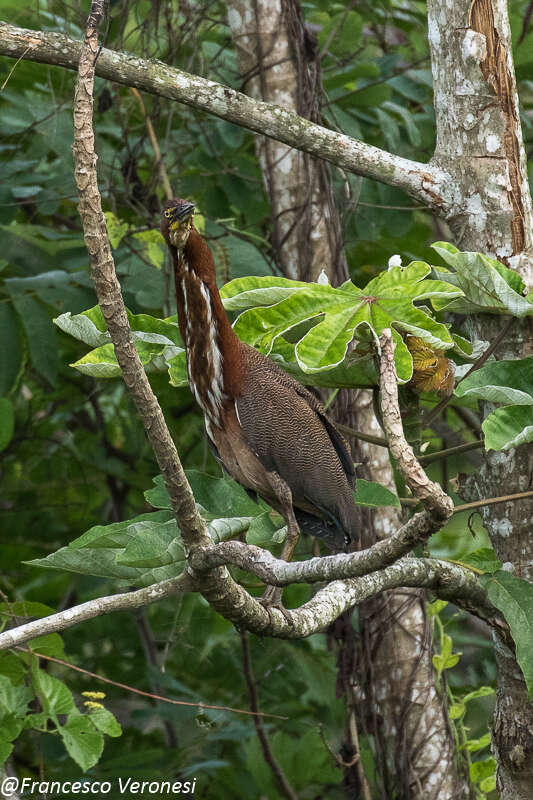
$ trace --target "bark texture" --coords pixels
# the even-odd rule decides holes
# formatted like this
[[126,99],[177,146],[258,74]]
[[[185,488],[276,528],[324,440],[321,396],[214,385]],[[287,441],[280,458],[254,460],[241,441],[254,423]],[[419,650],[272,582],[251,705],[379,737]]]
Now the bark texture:
[[[347,273],[339,216],[335,207],[328,165],[280,142],[261,136],[256,139],[256,150],[272,211],[273,227],[273,247],[276,258],[286,276],[294,279],[315,281],[323,268],[330,276],[330,281],[335,284],[344,280]],[[244,91],[252,97],[269,102],[288,110],[294,110],[300,115],[314,122],[319,122],[319,80],[320,68],[315,40],[302,23],[298,4],[291,0],[232,0],[228,8],[228,19],[235,44]]]
[[[528,288],[532,287],[532,226],[531,203],[520,123],[506,2],[502,0],[454,0],[443,5],[435,0],[428,2],[429,35],[433,67],[437,129],[437,145],[433,162],[448,172],[456,186],[456,202],[450,207],[448,218],[458,247],[481,250],[494,255],[521,274]],[[499,669],[499,686],[492,733],[493,749],[498,761],[497,783],[503,800],[524,800],[533,796],[533,704],[527,704],[526,688],[513,654],[497,642],[496,650]],[[481,512],[498,557],[518,576],[531,580],[533,576],[532,501],[526,500],[484,508]],[[462,495],[470,501],[529,489],[533,465],[533,448],[528,444],[513,450],[487,453],[480,470],[462,480]],[[517,320],[496,354],[497,358],[519,358],[531,353],[532,342],[530,325]],[[469,320],[470,333],[474,338],[493,341],[501,328],[501,317],[478,316]]]
[[[373,670],[367,670],[366,692],[371,693],[376,715],[383,721],[379,732],[372,726],[372,733],[383,739],[384,759],[395,771],[406,797],[454,798],[461,782],[454,764],[455,745],[447,720],[445,704],[435,686],[432,662],[432,632],[425,613],[425,600],[422,592],[408,589],[388,593],[360,609],[368,652],[366,662],[372,661]],[[276,258],[287,277],[314,281],[323,268],[334,286],[348,278],[338,210],[334,201],[328,165],[277,141],[258,136],[255,146],[273,216],[273,244]],[[319,121],[320,64],[312,37],[304,27],[297,4],[292,0],[232,0],[227,9],[244,90],[251,96],[275,104],[314,121]],[[365,430],[380,430],[373,411],[371,392],[341,392],[332,410],[337,420]],[[395,486],[387,448],[369,445],[354,452],[355,460],[377,465],[377,469],[365,467],[365,476],[394,490]],[[403,527],[400,513],[381,508],[361,523],[387,535]],[[335,624],[333,634],[340,648],[339,663],[353,663],[355,655],[341,652],[354,648],[355,638],[346,634],[346,626]],[[350,689],[354,676],[346,676],[341,687],[350,706]],[[354,781],[364,789],[364,779],[354,767]],[[397,736],[401,728],[409,731],[409,736]],[[365,545],[377,539],[365,535]],[[348,724],[347,740],[354,740]],[[348,769],[345,782],[351,782]]]
[[[363,676],[364,695],[377,713],[371,724],[377,731],[378,757],[381,763],[381,773],[388,777],[386,787],[390,794],[394,789],[400,798],[464,798],[468,796],[467,783],[458,770],[454,738],[448,719],[446,695],[436,684],[432,660],[433,650],[432,624],[426,612],[426,596],[424,591],[406,587],[374,597],[360,607],[362,647],[360,669]],[[365,476],[393,489],[395,484],[389,452],[384,448],[361,442],[358,449],[365,462]],[[371,521],[372,537],[379,542],[388,541],[401,524],[402,516],[395,508],[378,509]],[[358,400],[358,427],[377,435],[381,429],[374,413],[372,392],[360,392]]]

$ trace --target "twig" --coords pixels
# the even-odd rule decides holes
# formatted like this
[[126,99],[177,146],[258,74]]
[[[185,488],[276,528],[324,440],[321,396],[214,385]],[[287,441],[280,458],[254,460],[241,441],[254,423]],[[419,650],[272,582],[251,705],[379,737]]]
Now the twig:
[[74,100],[74,170],[79,196],[79,210],[91,266],[91,272],[98,300],[110,334],[124,379],[141,417],[147,436],[151,443],[168,490],[174,512],[182,533],[186,547],[191,548],[207,544],[211,541],[204,522],[196,511],[193,495],[184,473],[174,444],[170,436],[160,407],[152,391],[136,350],[115,270],[97,181],[92,120],[95,59],[98,49],[97,27],[103,16],[105,0],[92,0],[85,39],[81,53]]
[[170,200],[174,197],[157,138],[152,124],[151,119],[147,113],[142,97],[136,88],[129,86],[131,94],[136,98],[144,118],[149,137],[153,148],[156,160],[156,164],[165,192],[166,199]]
[[[158,659],[158,652],[154,634],[147,616],[145,607],[137,608],[134,615],[137,628],[147,664],[155,671],[161,671]],[[163,725],[166,733],[167,747],[174,750],[178,747],[178,741],[175,727],[171,720],[163,719]],[[154,697],[158,696],[161,691],[161,687],[156,679],[149,672],[148,679]]]
[[271,749],[269,739],[262,722],[261,715],[258,709],[256,686],[250,655],[248,641],[248,635],[246,631],[240,631],[243,666],[244,674],[250,698],[250,708],[254,715],[253,719],[256,732],[262,748],[264,758],[271,770],[284,796],[290,800],[298,800],[298,797],[292,788],[281,766],[277,760]]
[[354,753],[353,763],[357,765],[357,772],[361,787],[363,800],[372,800],[370,789],[367,778],[360,755],[360,749],[355,708],[356,708],[353,686],[348,684],[346,688],[347,695],[349,699],[349,706],[348,729]]
[[196,707],[203,709],[207,709],[224,711],[252,716],[268,717],[287,721],[288,717],[264,712],[255,712],[244,709],[238,709],[232,707],[208,704],[201,702],[179,701],[140,690],[130,685],[115,681],[82,668],[61,659],[43,654],[30,649],[17,646],[15,649],[61,665],[86,675],[100,681],[123,689],[129,692],[150,698],[159,701],[181,706]]
[[[79,210],[91,267],[91,272],[99,304],[107,325],[124,381],[133,398],[162,474],[187,555],[212,544],[205,522],[198,512],[193,495],[158,402],[154,395],[136,350],[114,265],[97,180],[92,118],[94,81],[96,57],[99,52],[98,65],[105,50],[99,50],[97,28],[103,14],[105,0],[92,0],[85,38],[81,51],[74,100],[74,171],[79,197]],[[234,623],[252,622],[251,630],[267,631],[276,610],[269,612],[234,581],[227,570],[219,569],[203,575],[201,588],[195,585],[214,608]]]
[[518,500],[524,499],[529,497],[533,497],[533,490],[514,494],[495,497],[493,498],[487,498],[456,506],[453,512],[454,514],[489,505],[499,504],[505,502],[512,502]]
[[[244,590],[234,599],[238,609],[227,616],[254,633],[288,639],[300,639],[323,630],[346,610],[389,589],[400,587],[430,588],[440,597],[453,602],[486,622],[506,638],[506,624],[488,600],[486,592],[468,571],[437,559],[402,558],[385,568],[354,579],[333,580],[297,610],[286,610],[284,615],[276,607],[260,616],[254,607],[261,604],[251,598],[252,608],[248,605],[248,595]],[[67,629],[81,622],[112,611],[135,607],[123,600],[139,593],[133,592],[129,594],[100,598],[0,633],[0,652],[40,636]],[[183,574],[180,578],[149,586],[139,591],[147,593],[137,605],[154,602],[173,593],[163,594],[164,584],[191,580],[193,588],[198,590],[190,577]],[[245,568],[253,573],[259,571],[252,554]],[[242,595],[245,599],[245,609],[238,607]],[[341,562],[349,556],[340,553]],[[227,562],[232,563],[228,555]],[[325,559],[314,559],[319,562]]]
[[391,329],[384,329],[380,338],[381,353],[380,364],[380,391],[382,419],[390,450],[405,481],[415,496],[421,501],[425,508],[443,524],[453,514],[453,502],[437,483],[430,481],[417,459],[412,448],[407,442],[404,435],[398,400],[398,385],[394,359],[394,346]]
[[[0,88],[0,92],[4,90],[11,76],[19,63],[26,55],[30,51],[34,45],[31,42],[26,49],[19,57],[9,72],[4,82]],[[55,113],[55,109],[54,111],[53,113]]]
[[387,439],[358,431],[341,423],[335,422],[335,427],[341,432],[349,437],[368,442],[372,444],[384,447],[389,447]]
[[425,454],[421,454],[418,458],[421,464],[425,464],[459,454],[483,447],[485,443],[481,440],[462,444],[438,451],[433,453]]

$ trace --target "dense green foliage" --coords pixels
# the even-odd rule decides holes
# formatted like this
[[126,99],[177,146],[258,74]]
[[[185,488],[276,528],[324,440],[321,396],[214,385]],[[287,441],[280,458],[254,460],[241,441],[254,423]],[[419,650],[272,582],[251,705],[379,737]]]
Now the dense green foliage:
[[[118,374],[87,271],[87,257],[77,213],[71,154],[73,72],[26,62],[0,62],[3,108],[0,120],[0,222],[3,244],[0,263],[0,436],[1,620],[31,617],[173,574],[180,565],[179,540],[163,496],[151,487],[158,470]],[[19,651],[0,654],[0,757],[14,753],[17,771],[37,776],[43,761],[49,778],[72,777],[79,763],[92,779],[113,776],[197,776],[206,798],[277,796],[249,717],[229,712],[154,702],[109,686],[104,703],[120,721],[123,733],[107,712],[83,706],[82,691],[103,689],[97,679]],[[308,382],[329,387],[375,383],[374,356],[362,353],[358,363],[345,363],[345,345],[354,329],[364,329],[362,348],[372,339],[368,319],[352,318],[342,301],[349,291],[316,285],[279,296],[286,327],[270,320],[269,341],[259,341],[253,323],[263,304],[242,297],[249,289],[283,292],[290,284],[279,276],[269,245],[270,215],[250,134],[225,122],[158,99],[144,97],[175,192],[193,199],[201,210],[229,311],[243,311],[239,331]],[[95,121],[100,180],[118,272],[140,350],[199,500],[218,539],[247,529],[249,541],[264,545],[280,539],[276,521],[223,480],[205,442],[201,417],[185,384],[183,353],[172,314],[175,310],[168,262],[157,229],[162,195],[144,117],[129,90],[97,80]],[[404,156],[424,161],[432,154],[434,131],[424,3],[361,2],[344,18],[344,3],[305,2],[306,19],[320,26],[318,46],[330,45],[323,58],[324,118],[328,125]],[[176,700],[249,708],[239,635],[195,596],[178,605],[168,600],[139,614],[102,617],[31,645],[33,649],[116,681]],[[469,364],[468,342],[452,336],[439,314],[446,303],[470,302],[460,313],[489,305],[476,290],[473,267],[495,269],[479,260],[462,270],[451,249],[439,251],[447,267],[432,275],[419,263],[439,260],[428,244],[447,235],[423,208],[415,208],[400,191],[333,171],[354,285],[377,287],[401,272],[385,272],[389,255],[399,252],[414,273],[411,299],[426,300],[419,283],[439,282],[441,297],[431,296],[432,311],[409,305],[407,317],[391,307],[386,323],[399,319],[431,334],[426,341],[455,353],[458,363]],[[301,796],[340,796],[341,775],[323,741],[337,752],[344,722],[344,701],[335,694],[336,669],[334,644],[317,635],[304,642],[250,641],[261,709],[289,719],[266,719],[274,751]],[[106,45],[153,57],[240,89],[224,4],[137,2],[112,2]],[[464,753],[475,752],[473,772],[483,790],[491,789],[485,719],[496,674],[489,640],[466,624],[464,615],[439,606],[434,609],[441,637],[436,670],[447,670]],[[516,444],[517,429],[533,436],[531,365],[500,364],[474,374],[458,386],[456,404],[472,412],[481,396],[502,405],[484,423],[485,435],[494,448]],[[82,35],[83,14],[60,0],[32,4],[31,12],[11,0],[0,0],[0,18],[21,25]],[[459,513],[431,543],[431,553],[456,559],[488,542],[479,520]],[[515,49],[526,141],[532,142],[532,32]],[[491,311],[518,316],[530,310],[517,285],[500,270],[492,276]],[[472,439],[463,417],[449,409],[446,428],[425,430],[426,453],[442,449],[455,434]],[[475,462],[456,456],[430,467],[432,477],[446,481],[458,471],[475,468]],[[477,563],[493,582],[494,602],[512,602],[504,573]],[[526,1],[512,4],[513,38],[518,41]],[[327,297],[332,303],[315,329],[306,323]],[[320,351],[312,337],[328,328],[333,350]],[[410,378],[410,357],[404,348],[397,363],[404,381]],[[294,342],[278,335],[298,322],[305,325]],[[288,605],[306,598],[308,587],[292,587]],[[371,744],[362,742],[365,763],[372,774]]]

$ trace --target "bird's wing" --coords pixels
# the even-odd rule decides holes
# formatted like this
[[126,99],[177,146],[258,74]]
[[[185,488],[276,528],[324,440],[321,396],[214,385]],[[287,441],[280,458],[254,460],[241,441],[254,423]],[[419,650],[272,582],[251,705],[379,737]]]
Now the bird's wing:
[[326,415],[323,406],[316,397],[305,387],[285,372],[275,363],[252,348],[246,345],[248,361],[252,367],[249,373],[249,377],[255,378],[260,384],[264,378],[268,383],[272,380],[272,385],[278,387],[278,393],[280,385],[291,392],[295,392],[317,416],[325,429],[334,448],[340,460],[349,482],[353,488],[355,481],[355,470],[352,457],[345,439],[338,431]]
[[[354,509],[351,476],[347,471],[328,428],[324,423],[323,418],[295,389],[284,382],[275,380],[271,373],[266,375],[260,371],[251,371],[246,378],[241,395],[236,399],[237,418],[246,441],[265,469],[276,472],[290,486],[295,504],[308,507],[310,501],[319,514],[323,511],[334,516],[349,533],[354,529],[353,514]],[[345,455],[345,447],[340,451]]]

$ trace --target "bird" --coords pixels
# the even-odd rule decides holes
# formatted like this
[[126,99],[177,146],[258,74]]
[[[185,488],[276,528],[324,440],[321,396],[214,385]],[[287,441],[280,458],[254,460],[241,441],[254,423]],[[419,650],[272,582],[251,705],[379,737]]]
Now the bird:
[[[206,433],[215,455],[227,473],[252,495],[261,497],[284,518],[288,530],[280,558],[291,560],[301,530],[322,537],[331,549],[341,550],[357,539],[357,522],[354,498],[355,468],[346,442],[330,420],[316,397],[266,356],[237,337],[225,312],[216,282],[216,267],[210,247],[194,225],[195,204],[180,198],[175,198],[165,203],[161,216],[161,231],[170,252],[174,272],[179,329],[185,347],[190,388],[204,415]],[[267,590],[263,599],[281,607],[281,592]]]

